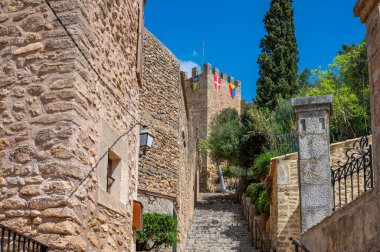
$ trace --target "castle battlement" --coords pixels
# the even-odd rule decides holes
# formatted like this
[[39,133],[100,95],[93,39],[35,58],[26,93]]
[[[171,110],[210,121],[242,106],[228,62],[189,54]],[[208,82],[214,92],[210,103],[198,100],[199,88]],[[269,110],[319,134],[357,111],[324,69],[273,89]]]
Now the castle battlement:
[[197,67],[192,68],[192,74],[189,78],[186,73],[185,76],[184,74],[185,79],[189,79],[192,77],[205,74],[214,75],[218,76],[219,77],[226,82],[231,83],[233,83],[235,86],[240,87],[242,81],[236,80],[235,81],[233,76],[228,76],[225,72],[221,72],[220,73],[219,68],[216,67],[212,68],[212,65],[209,63],[204,63],[202,67],[202,73],[200,73],[200,69]]

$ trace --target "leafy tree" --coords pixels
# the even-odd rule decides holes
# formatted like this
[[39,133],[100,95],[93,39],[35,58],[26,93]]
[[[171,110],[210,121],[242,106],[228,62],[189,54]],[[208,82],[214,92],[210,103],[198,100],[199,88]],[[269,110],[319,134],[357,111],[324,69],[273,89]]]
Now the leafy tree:
[[202,149],[207,152],[218,167],[222,193],[226,190],[224,183],[222,167],[222,162],[226,162],[230,164],[233,164],[237,162],[239,155],[240,138],[241,132],[240,125],[239,116],[236,110],[231,108],[227,108],[218,114],[213,117],[211,124],[211,132],[208,138],[202,141]]
[[333,98],[333,114],[330,123],[330,131],[334,141],[340,141],[361,136],[369,133],[370,127],[369,89],[368,70],[366,47],[365,41],[358,45],[344,46],[342,50],[327,70],[318,69],[313,71],[313,77],[315,85],[303,94],[307,96],[332,94]]
[[267,33],[262,40],[260,44],[262,51],[257,62],[260,68],[259,73],[260,77],[257,83],[257,95],[255,103],[260,107],[265,107],[272,109],[276,106],[278,99],[282,97],[288,99],[297,92],[298,52],[294,26],[294,12],[292,8],[293,0],[271,0],[269,11],[265,14],[264,22]]
[[143,230],[137,232],[136,237],[136,241],[137,251],[149,251],[153,250],[158,251],[163,247],[168,247],[173,245],[178,242],[177,235],[177,220],[171,216],[162,214],[154,213],[147,213],[143,215]]
[[270,159],[277,156],[281,154],[277,152],[267,151],[258,156],[255,160],[253,164],[253,173],[258,177],[264,179],[268,174],[270,167]]
[[263,184],[261,183],[252,183],[247,187],[246,191],[246,195],[251,198],[250,199],[252,204],[255,204],[261,193],[261,192],[265,190],[265,188]]

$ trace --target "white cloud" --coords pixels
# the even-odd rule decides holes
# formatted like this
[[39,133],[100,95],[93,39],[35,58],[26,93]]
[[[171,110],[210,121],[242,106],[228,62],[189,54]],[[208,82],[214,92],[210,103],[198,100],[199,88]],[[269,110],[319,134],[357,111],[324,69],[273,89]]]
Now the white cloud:
[[198,64],[192,61],[184,61],[180,60],[180,67],[181,71],[182,71],[186,72],[188,77],[191,77],[192,75],[192,68],[196,67],[200,68]]
[[198,55],[198,53],[195,49],[194,51],[193,49],[192,56],[194,56],[194,57]]

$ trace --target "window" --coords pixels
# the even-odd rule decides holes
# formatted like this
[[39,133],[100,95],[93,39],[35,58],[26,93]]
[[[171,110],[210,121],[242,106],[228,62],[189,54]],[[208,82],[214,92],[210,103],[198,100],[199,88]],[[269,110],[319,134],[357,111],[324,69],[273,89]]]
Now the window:
[[110,154],[108,152],[108,157],[107,174],[107,181],[106,190],[110,195],[111,193],[112,186],[115,181],[115,179],[111,176],[113,176],[114,168],[113,160],[110,158]]
[[101,122],[101,134],[100,132],[101,139],[98,147],[101,154],[100,160],[96,170],[98,182],[97,184],[98,188],[98,203],[103,206],[124,215],[126,214],[126,207],[129,201],[129,187],[130,177],[128,167],[128,161],[126,153],[129,151],[128,144],[122,136],[123,134],[113,127],[107,121],[102,119]]
[[120,182],[117,175],[117,171],[119,167],[120,159],[112,150],[109,150],[108,153],[107,171],[106,182],[106,189],[107,193],[112,194],[110,195],[115,194],[115,188],[116,184]]

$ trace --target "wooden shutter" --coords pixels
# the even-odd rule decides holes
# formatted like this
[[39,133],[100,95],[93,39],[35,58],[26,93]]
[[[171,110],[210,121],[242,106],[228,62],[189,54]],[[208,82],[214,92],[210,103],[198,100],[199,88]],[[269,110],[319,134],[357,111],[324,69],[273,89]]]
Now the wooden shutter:
[[137,201],[133,201],[133,219],[132,228],[136,230],[137,231],[141,231],[143,227],[143,206],[141,202]]

